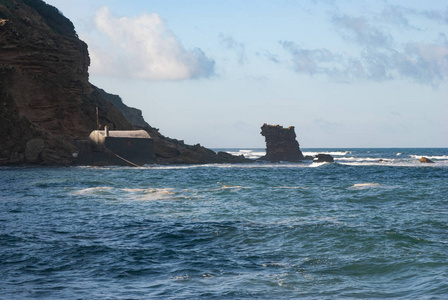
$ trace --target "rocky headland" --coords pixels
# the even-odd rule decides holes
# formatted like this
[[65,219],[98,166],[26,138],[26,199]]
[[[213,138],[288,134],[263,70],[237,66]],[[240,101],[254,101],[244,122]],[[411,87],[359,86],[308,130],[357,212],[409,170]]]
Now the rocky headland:
[[154,151],[159,164],[189,164],[248,162],[243,156],[236,157],[225,153],[217,153],[200,145],[186,145],[181,141],[165,137],[155,128],[146,123],[140,110],[126,106],[118,96],[109,94],[89,83],[88,69],[90,62],[87,45],[78,38],[72,22],[61,14],[58,9],[40,0],[0,0],[0,164],[5,165],[24,164],[75,165],[81,163],[83,155],[94,149],[87,139],[91,131],[97,128],[96,108],[98,108],[99,123],[118,130],[145,129],[154,140]]

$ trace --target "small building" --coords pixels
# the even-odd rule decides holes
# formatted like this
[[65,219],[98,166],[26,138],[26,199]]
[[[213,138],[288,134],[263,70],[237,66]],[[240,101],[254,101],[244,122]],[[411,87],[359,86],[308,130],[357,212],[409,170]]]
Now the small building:
[[156,161],[154,151],[154,147],[153,140],[145,130],[131,130],[127,131],[121,130],[109,130],[107,127],[103,130],[95,130],[90,133],[89,138],[96,146],[96,150],[105,154],[95,163],[100,164],[122,164],[141,165],[153,163]]

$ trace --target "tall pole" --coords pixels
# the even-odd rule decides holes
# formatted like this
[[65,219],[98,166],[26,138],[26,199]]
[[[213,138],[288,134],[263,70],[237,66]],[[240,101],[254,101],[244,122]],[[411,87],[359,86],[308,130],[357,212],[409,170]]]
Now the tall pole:
[[98,105],[96,108],[96,114],[97,126],[97,130],[101,129],[99,127],[99,116]]

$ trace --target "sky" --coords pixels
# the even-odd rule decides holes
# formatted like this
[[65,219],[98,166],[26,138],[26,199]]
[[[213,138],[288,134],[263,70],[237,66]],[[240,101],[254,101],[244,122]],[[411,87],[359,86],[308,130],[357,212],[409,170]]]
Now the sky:
[[265,143],[259,128],[265,123],[294,127],[301,148],[328,147],[448,147],[448,1],[423,1],[349,0],[340,1],[320,0],[238,0],[127,0],[44,0],[57,8],[73,22],[80,38],[88,44],[91,61],[89,70],[90,82],[112,94],[118,94],[126,105],[141,109],[146,121],[166,136],[212,148],[265,148]]

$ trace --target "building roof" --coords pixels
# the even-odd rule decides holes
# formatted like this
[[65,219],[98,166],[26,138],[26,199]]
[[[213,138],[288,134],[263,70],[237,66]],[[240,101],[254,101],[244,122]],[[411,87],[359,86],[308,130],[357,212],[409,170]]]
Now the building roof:
[[[151,138],[149,134],[144,130],[128,130],[130,131],[122,130],[110,130],[109,133],[108,137],[117,138],[142,138],[147,139]],[[105,131],[103,130],[95,130],[90,134],[98,134],[105,137],[106,135]]]

